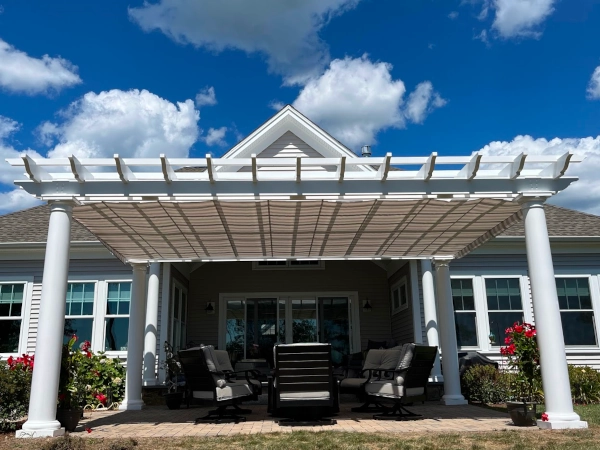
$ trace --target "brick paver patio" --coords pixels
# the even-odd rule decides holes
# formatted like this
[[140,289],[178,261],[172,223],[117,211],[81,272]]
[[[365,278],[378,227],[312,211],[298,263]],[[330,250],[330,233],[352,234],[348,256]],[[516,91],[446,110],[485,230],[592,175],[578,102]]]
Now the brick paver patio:
[[[113,438],[138,437],[228,436],[238,434],[246,434],[280,432],[291,432],[295,430],[326,430],[360,432],[390,432],[394,433],[409,432],[483,432],[514,428],[507,414],[470,405],[458,406],[443,406],[436,402],[414,405],[409,409],[423,415],[426,419],[415,421],[377,421],[372,419],[373,413],[352,413],[350,408],[359,404],[354,402],[343,402],[340,406],[341,412],[335,417],[337,424],[332,426],[302,427],[280,427],[276,419],[268,414],[265,405],[257,404],[247,406],[252,409],[252,414],[246,415],[248,421],[235,424],[194,424],[195,419],[206,414],[208,410],[213,408],[194,406],[189,409],[169,410],[164,406],[149,406],[140,411],[103,411],[87,412],[74,435]],[[86,433],[86,428],[92,428],[92,433]]]

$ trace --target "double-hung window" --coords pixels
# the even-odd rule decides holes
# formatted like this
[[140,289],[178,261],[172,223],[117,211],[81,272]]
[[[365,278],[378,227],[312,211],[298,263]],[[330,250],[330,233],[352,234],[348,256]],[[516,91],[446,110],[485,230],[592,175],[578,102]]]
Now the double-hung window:
[[128,333],[131,293],[131,282],[107,282],[107,306],[105,318],[105,351],[126,351],[128,343]]
[[409,300],[408,295],[408,290],[406,278],[402,278],[401,281],[392,288],[392,315],[408,308],[408,304]]
[[573,346],[597,345],[597,338],[594,323],[594,315],[588,278],[556,278],[556,284],[563,331],[565,344]]
[[0,284],[0,353],[17,353],[19,350],[19,342],[21,326],[23,315],[23,309],[25,286],[24,282],[15,284]]
[[92,340],[94,319],[94,303],[96,287],[96,282],[70,282],[67,288],[65,321],[63,342],[67,343],[72,336],[76,335],[79,343]]
[[451,282],[453,303],[455,314],[455,322],[458,347],[478,347],[475,303],[473,285],[473,279],[452,279]]
[[489,337],[492,345],[504,345],[505,330],[510,327],[516,322],[523,323],[523,310],[521,292],[519,282],[519,278],[485,278],[485,288],[487,304],[489,329],[490,333]]

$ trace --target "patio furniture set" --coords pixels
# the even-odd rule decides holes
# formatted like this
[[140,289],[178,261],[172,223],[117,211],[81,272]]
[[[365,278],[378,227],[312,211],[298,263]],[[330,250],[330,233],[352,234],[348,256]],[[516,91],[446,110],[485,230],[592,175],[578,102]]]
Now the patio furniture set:
[[[418,401],[425,402],[428,378],[437,354],[437,347],[424,346],[411,343],[389,349],[377,349],[369,350],[359,377],[348,377],[340,380],[334,376],[331,345],[324,343],[300,343],[296,344],[278,344],[274,346],[274,368],[268,379],[268,412],[275,417],[280,417],[279,425],[327,425],[337,423],[334,419],[327,418],[339,412],[339,393],[356,394],[364,403],[360,408],[352,408],[356,412],[376,412],[373,419],[384,420],[410,420],[422,417],[407,410],[406,406]],[[240,408],[240,403],[259,399],[263,386],[258,377],[262,374],[252,369],[234,371],[227,352],[208,345],[202,345],[195,348],[179,351],[179,358],[186,380],[188,407],[191,398],[216,407],[203,417],[196,419],[196,423],[208,423],[243,422],[251,410]]]

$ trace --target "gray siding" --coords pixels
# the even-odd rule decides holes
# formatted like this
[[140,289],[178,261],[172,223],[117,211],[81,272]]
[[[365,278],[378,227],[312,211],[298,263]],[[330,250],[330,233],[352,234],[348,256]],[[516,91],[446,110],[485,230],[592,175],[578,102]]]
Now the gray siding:
[[312,292],[357,291],[359,304],[362,307],[362,300],[368,298],[373,307],[371,312],[364,314],[360,308],[360,332],[362,349],[366,348],[368,339],[377,340],[391,340],[389,287],[386,272],[376,265],[367,261],[326,261],[324,270],[252,270],[252,262],[237,262],[208,263],[193,272],[190,278],[188,321],[188,340],[206,344],[218,345],[218,330],[219,316],[218,306],[215,314],[207,315],[204,310],[207,301],[213,301],[217,307],[220,293],[283,292]]
[[408,308],[395,314],[391,315],[392,309],[391,301],[390,300],[389,313],[391,316],[391,327],[392,337],[396,344],[402,344],[414,341],[412,291],[410,272],[410,265],[408,262],[392,275],[388,280],[389,286],[388,290],[391,292],[391,287],[405,277],[407,282],[407,291],[409,298]]

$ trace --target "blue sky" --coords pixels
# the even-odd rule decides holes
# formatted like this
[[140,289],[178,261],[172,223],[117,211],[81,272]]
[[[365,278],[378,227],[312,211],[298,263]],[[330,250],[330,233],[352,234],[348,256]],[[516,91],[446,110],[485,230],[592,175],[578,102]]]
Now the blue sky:
[[[269,118],[280,104],[291,103],[353,149],[372,143],[374,155],[464,154],[479,150],[492,154],[577,152],[587,156],[586,163],[572,172],[583,180],[557,198],[559,204],[600,214],[600,186],[596,181],[600,157],[600,0],[307,0],[300,2],[226,0],[214,1],[174,0],[90,2],[15,0],[0,0],[0,158],[13,157],[24,151],[34,155],[136,156],[221,154]],[[0,166],[0,211],[6,212],[32,205],[22,192],[14,191],[10,181],[19,175],[2,162]]]

